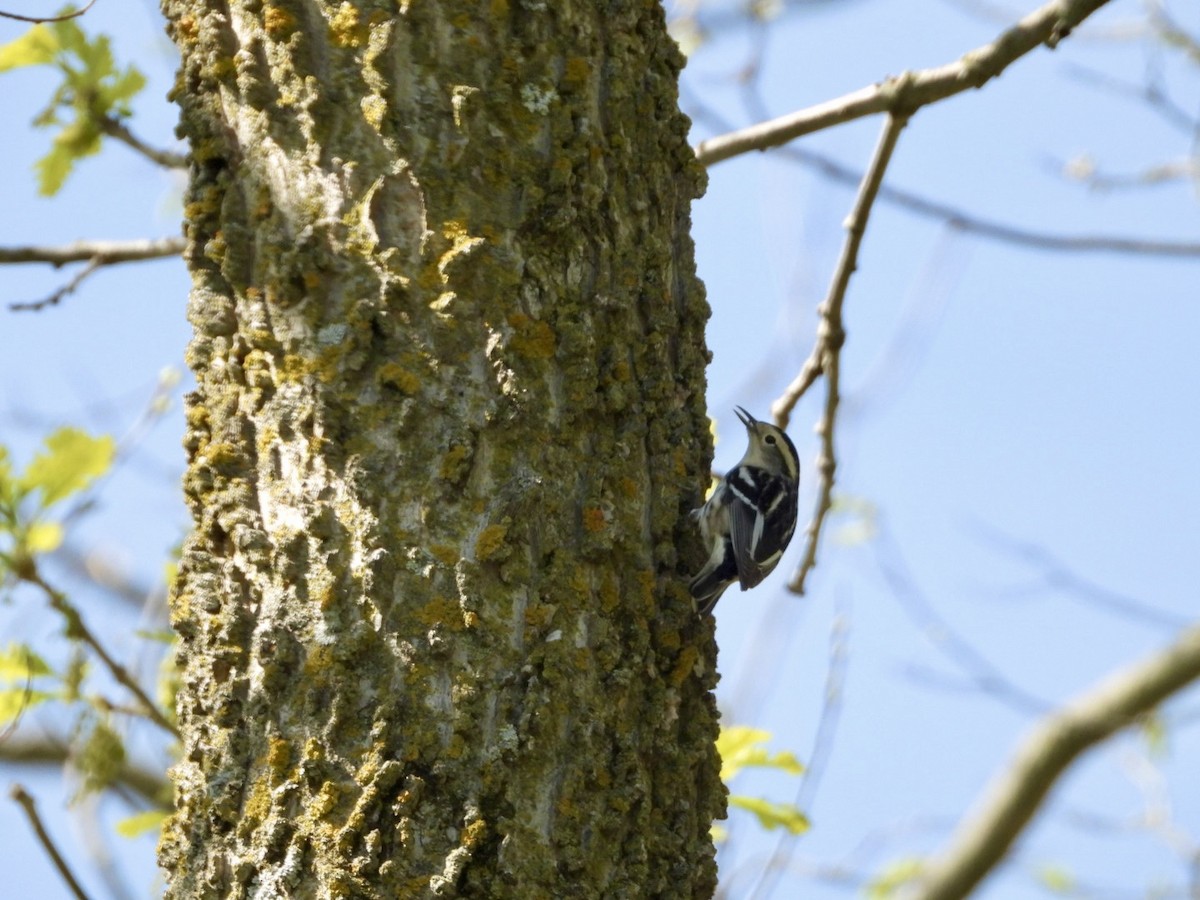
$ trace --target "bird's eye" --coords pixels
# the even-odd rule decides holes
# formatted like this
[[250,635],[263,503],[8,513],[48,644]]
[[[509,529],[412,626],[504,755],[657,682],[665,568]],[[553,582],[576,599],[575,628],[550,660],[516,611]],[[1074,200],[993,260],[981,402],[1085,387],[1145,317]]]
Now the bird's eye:
[[773,445],[776,443],[776,439],[774,435],[767,435],[765,438],[765,442]]

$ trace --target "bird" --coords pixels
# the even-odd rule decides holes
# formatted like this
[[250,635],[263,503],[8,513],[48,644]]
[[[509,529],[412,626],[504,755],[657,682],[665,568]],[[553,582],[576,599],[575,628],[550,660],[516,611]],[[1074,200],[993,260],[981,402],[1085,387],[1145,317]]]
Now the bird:
[[692,511],[691,516],[698,524],[702,538],[709,551],[708,561],[689,583],[699,616],[711,612],[726,589],[737,580],[744,591],[757,585],[775,568],[794,534],[797,517],[800,470],[799,459],[794,444],[785,432],[774,425],[757,420],[739,405],[734,411],[747,430],[748,446],[740,462],[721,479],[704,505]]

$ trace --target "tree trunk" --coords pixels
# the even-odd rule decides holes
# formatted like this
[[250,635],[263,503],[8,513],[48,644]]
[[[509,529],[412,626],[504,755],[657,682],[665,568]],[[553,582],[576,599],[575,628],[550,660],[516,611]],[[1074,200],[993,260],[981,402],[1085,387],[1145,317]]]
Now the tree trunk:
[[716,883],[709,827],[724,805],[715,751],[714,644],[687,597],[686,578],[702,558],[686,515],[708,480],[703,327],[707,314],[688,236],[689,204],[703,186],[675,100],[679,57],[656,0],[539,0],[351,2],[164,0],[183,65],[175,90],[193,159],[186,209],[196,392],[189,397],[186,492],[195,518],[172,603],[184,676],[178,705],[184,752],[174,773],[179,803],[160,844],[170,897],[708,897]]

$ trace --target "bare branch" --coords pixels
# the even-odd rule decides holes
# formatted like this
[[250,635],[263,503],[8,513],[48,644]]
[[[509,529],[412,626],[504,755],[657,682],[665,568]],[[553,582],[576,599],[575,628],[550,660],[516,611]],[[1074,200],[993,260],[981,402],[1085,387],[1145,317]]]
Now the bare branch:
[[820,374],[824,376],[826,391],[823,415],[816,429],[822,440],[817,465],[820,481],[816,506],[806,533],[805,553],[797,571],[789,583],[789,590],[803,594],[806,576],[816,565],[817,546],[824,521],[832,503],[832,492],[836,474],[835,426],[840,397],[840,354],[845,338],[842,317],[843,304],[850,278],[857,266],[858,253],[872,208],[901,131],[907,123],[907,116],[891,114],[887,119],[851,212],[845,223],[847,234],[828,294],[818,310],[820,318],[815,347],[796,379],[772,406],[771,411],[779,426],[785,429],[796,404]]
[[14,784],[10,790],[10,795],[23,809],[39,841],[50,857],[62,878],[77,900],[88,900],[87,895],[76,879],[45,828],[37,811],[34,799],[21,784]]
[[1014,758],[1007,762],[982,798],[975,812],[961,823],[945,849],[929,863],[921,880],[907,896],[924,900],[948,900],[966,897],[1002,860],[1066,769],[1085,751],[1130,724],[1200,676],[1200,625],[1184,630],[1175,644],[1109,678],[1041,722],[1018,748]]
[[1131,622],[1137,622],[1174,631],[1186,626],[1191,620],[1184,616],[1164,609],[1157,608],[1138,599],[1124,595],[1087,579],[1041,545],[1020,539],[984,522],[974,522],[973,526],[981,538],[1021,562],[1038,571],[1042,585],[1047,589],[1073,593],[1089,604]]
[[[923,217],[939,220],[956,230],[1035,250],[1065,252],[1127,253],[1137,255],[1179,257],[1200,257],[1200,242],[1175,241],[1113,235],[1066,235],[1035,231],[982,218],[953,207],[898,188],[886,186],[880,188],[879,199]],[[815,168],[831,179],[846,183],[858,183],[862,174],[808,148],[792,147],[782,151],[802,164]]]
[[1044,714],[1053,707],[1050,703],[1020,687],[1006,676],[940,615],[918,586],[896,541],[887,527],[881,528],[875,543],[874,559],[894,601],[928,641],[967,675],[975,687],[1005,702],[1012,708],[1026,714]]
[[87,13],[97,0],[89,0],[84,7],[75,11],[51,17],[32,17],[0,10],[0,17],[20,21],[38,24],[61,22],[77,18]]
[[73,262],[86,262],[85,267],[62,286],[49,295],[38,300],[13,302],[8,305],[11,311],[38,311],[57,304],[65,297],[73,292],[89,277],[104,267],[121,263],[158,259],[182,254],[187,242],[180,237],[121,242],[85,241],[54,247],[41,247],[33,246],[0,248],[0,264],[39,263],[60,267]]
[[164,168],[186,169],[189,157],[185,154],[154,148],[140,140],[123,122],[112,116],[107,115],[98,119],[98,125],[103,133],[125,144],[137,152]]
[[20,579],[40,588],[46,596],[51,607],[66,619],[68,636],[77,637],[94,651],[115,679],[134,695],[145,716],[164,730],[178,738],[180,733],[149,697],[125,667],[114,659],[84,622],[78,610],[67,600],[66,595],[46,582],[31,561],[15,572]]
[[1148,11],[1150,23],[1157,36],[1164,44],[1185,54],[1193,64],[1200,64],[1200,39],[1189,33],[1174,21],[1160,2],[1153,2],[1148,4]]
[[[61,767],[70,761],[71,753],[68,741],[64,738],[50,736],[34,739],[17,735],[0,743],[0,761],[25,766],[50,766]],[[171,786],[162,773],[146,765],[138,765],[126,760],[113,778],[112,785],[125,787],[142,798],[145,802],[158,809],[169,810],[171,806],[169,801]]]
[[[1041,251],[1119,253],[1153,256],[1184,257],[1200,257],[1200,242],[1173,241],[1111,235],[1067,235],[1036,231],[981,218],[963,210],[893,186],[883,185],[879,191],[879,200],[920,216],[942,222],[953,229],[1006,243]],[[779,149],[779,155],[815,170],[828,179],[844,184],[859,185],[864,173],[841,164],[831,157],[802,146],[787,146]],[[730,130],[729,122],[693,98],[689,103],[689,112],[694,120],[704,120],[717,127]],[[809,375],[814,381],[820,372],[813,372]]]
[[99,260],[101,265],[150,260],[180,255],[186,247],[186,240],[181,237],[126,241],[82,241],[60,246],[42,246],[0,247],[0,264],[31,263],[48,264],[57,267],[76,262]]
[[1103,0],[1052,0],[1001,34],[992,42],[966,54],[957,61],[939,67],[893,77],[833,100],[737,131],[701,142],[696,149],[697,158],[705,166],[754,150],[762,150],[782,144],[804,135],[869,115],[886,112],[910,114],[921,107],[940,101],[970,88],[978,88],[998,75],[1014,61],[1043,44],[1052,49],[1081,22],[1107,2]]

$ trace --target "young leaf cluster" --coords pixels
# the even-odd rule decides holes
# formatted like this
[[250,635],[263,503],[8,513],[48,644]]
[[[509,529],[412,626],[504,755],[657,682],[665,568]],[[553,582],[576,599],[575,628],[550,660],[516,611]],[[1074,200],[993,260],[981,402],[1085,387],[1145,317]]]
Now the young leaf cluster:
[[76,428],[63,427],[50,434],[23,472],[14,472],[8,448],[0,444],[0,574],[4,579],[25,577],[37,555],[55,550],[62,543],[62,525],[50,517],[54,507],[65,500],[82,492],[111,467],[116,447],[111,436],[93,437]]
[[132,676],[108,655],[68,599],[44,580],[38,558],[58,548],[64,539],[61,518],[54,516],[66,499],[78,498],[109,470],[115,457],[115,444],[111,436],[92,436],[76,428],[64,427],[51,433],[21,472],[14,466],[8,448],[0,444],[0,587],[10,589],[23,582],[44,592],[52,608],[63,616],[66,635],[76,647],[60,670],[27,644],[15,642],[0,650],[0,735],[13,732],[24,712],[52,700],[77,711],[72,740],[72,765],[82,777],[80,795],[105,790],[120,778],[127,762],[123,739],[111,723],[113,712],[145,716],[149,700],[139,693],[140,707],[120,707],[101,695],[83,691],[88,669],[86,648],[90,648],[117,679],[130,688]]
[[59,191],[78,160],[99,152],[105,121],[114,121],[131,115],[130,101],[146,84],[145,76],[132,65],[121,69],[115,63],[108,37],[101,35],[90,39],[73,20],[32,26],[24,35],[0,47],[0,73],[20,68],[43,65],[56,69],[62,78],[48,103],[33,121],[37,127],[57,128],[50,150],[36,164],[40,193],[50,197]]
[[[793,775],[803,774],[804,767],[794,754],[784,751],[771,754],[765,746],[771,736],[769,732],[744,726],[722,728],[716,747],[722,759],[721,776],[727,785],[733,777],[745,768],[761,768],[774,769]],[[783,828],[792,834],[802,834],[811,826],[808,818],[795,804],[774,802],[766,799],[731,793],[727,801],[730,806],[747,810],[755,815],[761,827],[767,830]]]

